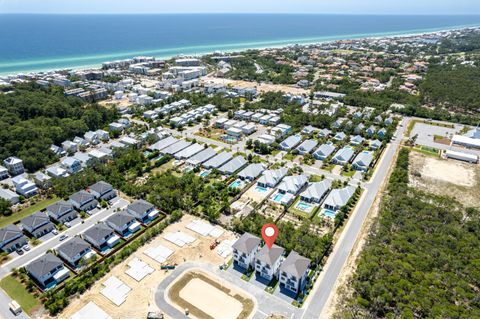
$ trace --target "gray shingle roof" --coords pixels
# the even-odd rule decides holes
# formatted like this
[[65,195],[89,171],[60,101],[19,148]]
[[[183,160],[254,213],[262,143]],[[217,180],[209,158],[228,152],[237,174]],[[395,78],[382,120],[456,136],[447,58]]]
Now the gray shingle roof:
[[192,165],[197,165],[202,163],[208,160],[216,155],[216,153],[214,149],[210,147],[208,147],[195,155],[188,159],[187,162],[188,163]]
[[125,225],[133,221],[135,221],[135,217],[125,211],[121,211],[111,215],[107,220],[107,222],[108,222],[120,228],[121,228]]
[[83,190],[73,194],[68,198],[82,205],[83,204],[90,201],[94,199],[94,196],[91,194]]
[[309,185],[305,191],[301,193],[301,196],[307,198],[313,198],[318,199],[322,198],[325,194],[330,188],[332,183],[330,179],[326,179],[320,182],[316,182]]
[[22,219],[21,222],[24,225],[33,229],[35,229],[46,222],[49,221],[49,217],[44,213],[38,211]]
[[112,190],[113,190],[113,186],[103,181],[100,181],[90,186],[89,188],[94,191],[100,194],[103,194]]
[[223,152],[215,156],[203,164],[206,167],[211,168],[209,167],[216,168],[217,168],[224,164],[231,159],[232,159],[232,154],[231,154],[227,152]]
[[246,178],[251,178],[253,179],[257,177],[265,170],[265,166],[263,164],[259,163],[253,163],[255,164],[251,164],[246,167],[241,171],[238,174],[239,177]]
[[73,206],[69,203],[64,201],[60,201],[47,207],[47,211],[48,211],[52,214],[58,217],[60,217],[69,212],[73,210]]
[[279,246],[275,245],[273,245],[271,249],[266,245],[256,254],[256,259],[271,266],[273,266],[278,259],[282,256],[285,250],[285,249]]
[[56,268],[64,263],[57,257],[50,253],[48,253],[43,256],[35,260],[26,266],[27,271],[32,274],[33,274],[37,277],[41,277],[49,273]]
[[109,235],[115,232],[107,225],[102,222],[93,226],[85,231],[84,234],[89,237],[93,240],[97,242],[98,242]]
[[127,209],[131,210],[138,214],[139,215],[141,215],[147,211],[155,207],[154,206],[154,205],[144,200],[137,200],[127,206]]
[[347,204],[348,201],[355,191],[355,187],[351,186],[347,186],[347,187],[340,189],[333,189],[327,197],[324,203],[326,205],[328,205],[334,207],[341,207]]
[[232,174],[236,171],[243,167],[243,166],[247,164],[247,162],[244,158],[243,156],[239,155],[223,165],[219,169],[219,171],[225,174]]
[[10,239],[15,237],[19,234],[22,234],[22,232],[18,226],[11,224],[5,227],[0,229],[0,242],[4,242],[10,240]]
[[91,245],[81,238],[77,236],[75,236],[75,237],[56,248],[57,252],[61,252],[65,255],[72,259],[74,257],[85,250],[86,249],[91,247]]
[[291,251],[287,258],[283,262],[280,268],[280,271],[294,276],[298,279],[302,277],[307,270],[310,264],[310,260],[300,255],[296,251]]
[[232,246],[232,248],[242,253],[249,254],[261,243],[261,240],[257,237],[249,233],[244,233]]

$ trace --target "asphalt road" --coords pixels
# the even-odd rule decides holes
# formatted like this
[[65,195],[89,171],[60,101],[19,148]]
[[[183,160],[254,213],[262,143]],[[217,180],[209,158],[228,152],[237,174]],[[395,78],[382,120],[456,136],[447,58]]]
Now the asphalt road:
[[334,286],[341,271],[344,266],[349,255],[350,254],[362,228],[363,224],[374,201],[386,176],[391,163],[402,139],[408,119],[404,119],[401,126],[397,131],[395,135],[396,137],[388,147],[371,181],[365,184],[366,192],[362,201],[360,202],[355,214],[351,216],[339,240],[335,246],[321,275],[318,279],[315,285],[313,295],[310,295],[307,300],[308,304],[302,318],[311,319],[324,318],[322,315],[328,299],[332,293],[335,293]]
[[45,254],[48,250],[56,247],[63,243],[59,241],[60,234],[68,235],[68,237],[65,241],[74,236],[82,233],[99,221],[104,219],[113,214],[115,209],[119,208],[123,208],[129,205],[127,201],[119,198],[110,208],[101,210],[84,220],[84,224],[80,223],[62,232],[58,235],[48,240],[26,252],[22,255],[15,258],[3,265],[0,270],[0,278],[4,277],[14,269],[24,266],[33,260]]

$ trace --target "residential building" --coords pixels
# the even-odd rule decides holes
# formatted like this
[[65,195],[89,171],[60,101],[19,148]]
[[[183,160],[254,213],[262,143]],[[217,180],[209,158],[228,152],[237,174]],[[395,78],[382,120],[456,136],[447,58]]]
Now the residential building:
[[237,175],[240,179],[250,181],[250,182],[256,179],[265,169],[265,165],[260,163],[254,163],[249,165],[239,172]]
[[142,200],[137,200],[127,206],[127,212],[137,219],[139,221],[144,224],[146,224],[155,219],[159,215],[159,211],[156,209],[154,205],[146,201]]
[[32,182],[28,180],[20,175],[13,178],[12,181],[13,184],[17,193],[27,198],[35,195],[38,194],[38,189],[36,185]]
[[220,172],[227,175],[231,175],[246,165],[247,163],[243,156],[239,155],[226,163],[219,168]]
[[321,129],[318,133],[318,137],[320,138],[324,138],[328,137],[331,133],[331,131],[329,129],[325,128],[323,129]]
[[74,174],[80,171],[82,168],[81,162],[73,157],[67,157],[61,161],[61,163],[62,167],[66,169],[68,173],[73,174]]
[[313,154],[314,158],[315,158],[322,161],[326,159],[334,152],[336,148],[334,144],[332,142],[328,142],[326,143],[321,145]]
[[27,244],[27,238],[23,234],[22,230],[16,225],[10,224],[5,227],[0,229],[0,249],[5,252],[10,253],[22,247]]
[[180,140],[173,144],[172,144],[159,152],[162,154],[164,154],[173,155],[185,149],[191,145],[192,143],[185,140]]
[[88,259],[95,255],[95,254],[91,248],[90,244],[78,236],[76,236],[64,243],[55,249],[59,257],[60,257],[73,267],[77,267],[79,262],[83,259]]
[[165,137],[167,138],[162,139],[149,147],[150,150],[155,151],[161,151],[166,148],[175,143],[178,142],[178,139],[177,139],[172,136]]
[[0,188],[0,198],[4,198],[3,199],[8,201],[13,205],[17,204],[19,201],[19,195],[7,189]]
[[355,192],[355,187],[353,186],[349,186],[339,189],[333,189],[329,194],[325,200],[324,203],[324,208],[329,210],[336,211],[347,204],[349,200]]
[[369,147],[371,150],[375,150],[379,149],[382,145],[382,142],[377,139],[378,140],[374,140],[370,141],[369,146]]
[[98,201],[95,199],[94,195],[91,194],[83,190],[79,191],[79,192],[72,194],[69,198],[70,203],[79,211],[89,211],[93,209],[99,205]]
[[224,164],[228,161],[232,159],[233,155],[225,151],[215,156],[202,164],[203,167],[208,169],[217,168],[221,167]]
[[313,139],[309,139],[304,141],[295,149],[299,152],[300,155],[309,154],[313,151],[313,150],[318,144],[319,143],[315,140]]
[[358,154],[355,158],[353,162],[352,166],[355,170],[362,171],[367,171],[369,168],[373,160],[373,156],[372,152],[367,151],[363,151]]
[[262,176],[259,179],[257,184],[261,187],[268,188],[273,188],[278,185],[278,184],[286,175],[288,171],[286,168],[282,167],[281,168],[273,170],[268,170],[264,171]]
[[203,145],[196,143],[195,143],[176,153],[175,156],[176,159],[187,159],[200,152],[204,150],[205,149]]
[[308,279],[309,268],[311,261],[308,259],[300,255],[296,251],[291,251],[280,267],[280,274],[279,279],[281,288],[284,288],[294,293],[298,293],[304,290]]
[[88,190],[95,198],[96,199],[100,201],[109,201],[117,196],[117,192],[113,189],[112,185],[109,184],[103,181],[100,181],[90,186]]
[[300,143],[302,139],[301,135],[292,135],[287,138],[282,142],[280,143],[279,147],[280,149],[285,151],[289,151],[295,147]]
[[216,151],[212,148],[208,147],[191,157],[186,161],[187,163],[188,164],[192,166],[196,166],[201,164],[207,161],[216,155],[217,155]]
[[363,143],[364,139],[359,135],[357,135],[350,138],[350,144],[356,146],[361,145]]
[[39,171],[34,174],[33,175],[34,182],[36,186],[44,190],[50,188],[52,185],[51,181],[51,177],[47,175],[42,172]]
[[264,245],[255,256],[255,271],[257,275],[269,281],[278,276],[280,265],[282,261],[282,257],[285,251],[281,246],[274,245],[270,248],[266,245]]
[[12,156],[7,158],[3,161],[5,167],[12,176],[16,176],[24,173],[24,169],[23,162],[22,160],[16,157]]
[[9,177],[8,173],[8,169],[2,166],[0,166],[0,180],[3,180]]
[[339,132],[332,138],[337,141],[342,141],[346,138],[346,134],[343,132]]
[[106,224],[113,229],[123,237],[126,237],[141,229],[140,223],[137,222],[134,216],[125,211],[121,211],[111,215],[111,216],[106,219]]
[[120,240],[120,236],[116,235],[113,229],[103,222],[100,222],[85,231],[82,235],[83,238],[99,251],[104,252],[115,246]]
[[261,240],[257,237],[248,233],[245,233],[232,245],[234,262],[241,267],[245,269],[249,269],[249,268],[254,266],[254,262],[255,256],[260,249]]
[[70,273],[68,269],[64,267],[63,262],[57,257],[51,253],[48,253],[31,262],[31,263],[26,266],[26,270],[33,279],[40,284],[43,289],[50,288],[60,283],[69,277]]
[[294,175],[292,176],[288,176],[284,177],[282,181],[279,185],[278,187],[278,191],[283,194],[287,194],[288,193],[294,195],[296,195],[308,182],[308,177],[305,175]]
[[21,220],[21,228],[28,233],[34,237],[39,238],[49,233],[56,228],[50,220],[49,215],[39,211],[37,211],[32,214],[26,217]]
[[354,154],[354,149],[349,146],[346,146],[341,149],[337,151],[337,152],[333,157],[332,162],[335,164],[340,165],[344,165],[348,163],[350,161]]
[[300,199],[305,202],[310,203],[316,203],[318,204],[322,202],[322,201],[326,196],[331,187],[332,182],[328,179],[325,179],[324,181],[311,183],[307,188],[307,189],[300,194]]
[[68,222],[78,217],[78,214],[74,209],[71,203],[62,200],[47,207],[46,212],[47,210],[47,215],[53,220],[59,223],[63,223]]

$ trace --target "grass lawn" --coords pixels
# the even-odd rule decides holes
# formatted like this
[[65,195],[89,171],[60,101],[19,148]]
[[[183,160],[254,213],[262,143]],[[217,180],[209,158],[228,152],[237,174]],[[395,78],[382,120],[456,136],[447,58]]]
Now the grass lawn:
[[316,175],[312,175],[311,174],[310,179],[309,181],[313,183],[314,182],[321,182],[323,180],[322,176]]
[[287,153],[283,158],[283,160],[287,160],[292,161],[296,158],[297,155],[291,153]]
[[356,172],[355,170],[351,170],[349,171],[342,171],[341,175],[345,177],[353,177]]
[[10,297],[18,302],[21,307],[25,312],[30,314],[34,309],[40,306],[39,301],[25,289],[25,288],[17,279],[12,276],[8,276],[0,281],[0,286]]
[[0,228],[6,226],[6,225],[14,223],[32,214],[37,211],[42,210],[56,202],[60,200],[59,198],[55,197],[54,198],[45,200],[37,203],[18,212],[14,213],[10,216],[2,217],[0,219]]
[[432,156],[439,157],[439,150],[434,148],[425,146],[418,145],[412,148],[415,151],[428,155]]
[[333,168],[334,170],[335,165],[333,164],[329,164],[325,166],[322,166],[322,169],[329,172],[332,172]]
[[272,149],[271,155],[274,156],[276,156],[279,152],[280,154],[280,150],[276,149],[274,149],[273,151]]

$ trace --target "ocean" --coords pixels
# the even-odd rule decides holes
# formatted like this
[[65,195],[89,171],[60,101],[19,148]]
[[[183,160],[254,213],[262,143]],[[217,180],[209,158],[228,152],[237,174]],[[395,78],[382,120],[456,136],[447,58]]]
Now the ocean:
[[480,26],[480,16],[432,16],[366,15],[236,14],[96,15],[0,15],[0,74],[67,68],[79,68],[99,65],[104,61],[129,58],[136,55],[149,55],[163,58],[181,54],[201,54],[216,51],[232,51],[236,50],[322,42],[342,39],[411,34],[472,26]]

